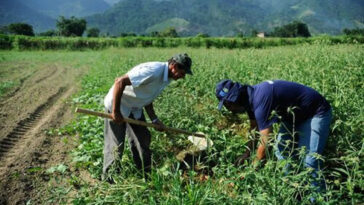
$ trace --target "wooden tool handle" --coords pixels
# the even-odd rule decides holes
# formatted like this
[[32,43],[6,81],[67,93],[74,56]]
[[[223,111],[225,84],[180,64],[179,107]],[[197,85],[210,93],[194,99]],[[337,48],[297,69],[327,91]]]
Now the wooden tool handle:
[[[128,118],[123,118],[123,122],[139,125],[147,127],[152,127],[157,129],[161,129],[164,131],[166,131],[190,135],[201,137],[205,137],[205,135],[201,133],[196,133],[180,129],[168,127],[162,127],[158,125],[152,123],[148,123],[143,121],[136,120]],[[80,113],[97,116],[105,118],[112,119],[111,114],[84,109],[80,108],[76,108],[75,112]]]

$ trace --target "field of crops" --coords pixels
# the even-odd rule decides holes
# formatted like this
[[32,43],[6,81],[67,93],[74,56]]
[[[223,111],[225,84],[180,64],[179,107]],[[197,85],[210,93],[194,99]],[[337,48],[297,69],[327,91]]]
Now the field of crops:
[[[284,163],[277,162],[272,150],[268,154],[267,163],[256,170],[249,163],[245,168],[232,165],[236,158],[245,151],[244,144],[249,137],[247,115],[233,116],[226,111],[218,112],[215,94],[215,84],[219,81],[227,78],[244,83],[253,84],[272,79],[282,79],[305,84],[317,90],[327,98],[333,107],[333,120],[329,140],[324,155],[325,165],[323,172],[327,185],[327,192],[317,197],[318,202],[327,202],[331,204],[356,204],[364,201],[364,140],[363,136],[364,128],[364,48],[363,44],[349,45],[302,45],[257,49],[241,49],[169,48],[116,48],[94,52],[84,52],[80,57],[89,59],[91,70],[82,80],[82,89],[72,100],[74,106],[103,111],[103,99],[116,77],[120,76],[139,63],[150,61],[165,61],[175,53],[186,52],[192,57],[194,75],[171,83],[154,102],[156,113],[167,126],[205,133],[214,141],[214,145],[196,165],[196,170],[181,170],[182,165],[176,160],[176,155],[189,144],[185,135],[168,134],[152,130],[153,171],[150,180],[145,182],[134,166],[130,151],[126,148],[121,163],[122,171],[113,173],[115,184],[99,181],[102,172],[103,148],[103,120],[95,117],[79,115],[75,121],[61,129],[51,131],[63,136],[76,135],[81,139],[77,149],[70,151],[74,162],[54,167],[50,172],[53,180],[60,183],[49,187],[49,195],[48,202],[57,203],[92,204],[278,204],[308,204],[310,197],[315,196],[308,182],[309,172],[297,164],[289,174],[285,175],[283,171]],[[74,174],[72,170],[86,170],[92,176],[92,180]],[[71,51],[66,54],[79,56],[79,52]],[[53,52],[44,52],[43,56],[53,56]]]
[[[201,131],[207,134],[215,143],[214,147],[208,151],[207,158],[202,159],[198,166],[204,167],[204,172],[190,170],[182,171],[175,155],[187,145],[186,137],[182,135],[165,134],[152,130],[153,170],[151,180],[145,183],[135,169],[129,151],[125,152],[121,162],[122,172],[114,175],[115,184],[111,185],[105,182],[92,184],[75,177],[69,187],[77,185],[77,194],[73,202],[78,203],[106,203],[110,202],[147,204],[219,204],[223,203],[234,204],[296,204],[298,200],[308,204],[308,198],[312,196],[307,180],[308,173],[299,166],[288,176],[282,172],[283,163],[278,163],[272,153],[268,153],[268,162],[257,171],[250,166],[234,168],[233,163],[237,156],[245,150],[244,143],[249,138],[247,116],[234,117],[225,112],[218,112],[216,108],[217,104],[214,94],[214,86],[219,80],[227,78],[251,84],[270,79],[282,79],[299,82],[315,88],[329,100],[333,108],[334,117],[330,137],[324,158],[325,162],[324,174],[327,184],[327,193],[318,198],[319,201],[327,201],[331,204],[363,202],[364,178],[363,154],[364,148],[363,128],[364,118],[363,114],[364,96],[363,82],[364,72],[364,50],[362,45],[348,45],[326,46],[307,46],[282,47],[267,49],[229,50],[209,49],[138,49],[115,49],[104,51],[90,72],[83,80],[83,91],[73,99],[75,105],[103,111],[102,99],[113,82],[114,78],[123,74],[136,64],[147,61],[162,61],[168,59],[173,53],[186,52],[192,57],[194,74],[171,84],[155,102],[156,113],[166,125],[193,131]],[[83,141],[73,153],[75,162],[80,169],[88,169],[93,177],[100,178],[102,166],[103,124],[102,119],[86,116],[79,116],[78,120],[59,131],[65,133],[77,133]]]

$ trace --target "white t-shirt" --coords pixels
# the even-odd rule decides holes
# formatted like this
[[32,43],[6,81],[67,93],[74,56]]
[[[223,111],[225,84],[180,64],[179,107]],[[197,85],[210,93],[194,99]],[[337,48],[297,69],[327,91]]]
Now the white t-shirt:
[[[168,62],[148,62],[146,63],[140,64],[131,69],[127,74],[129,76],[132,86],[126,86],[121,98],[120,109],[121,113],[124,117],[128,117],[132,113],[135,119],[139,119],[141,116],[143,107],[153,102],[153,101],[162,91],[170,82],[168,75]],[[106,108],[110,111],[112,111],[113,95],[114,85],[113,85],[106,96],[104,100],[104,104]]]

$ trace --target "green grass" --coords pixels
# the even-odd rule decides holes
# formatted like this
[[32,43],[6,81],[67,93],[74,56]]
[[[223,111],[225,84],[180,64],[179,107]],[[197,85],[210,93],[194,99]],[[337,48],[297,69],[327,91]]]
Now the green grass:
[[1,82],[0,85],[0,97],[4,95],[7,91],[16,85],[16,82],[12,81],[4,81],[6,82]]
[[[319,203],[336,204],[356,204],[364,201],[364,166],[361,161],[364,155],[363,125],[364,89],[363,79],[364,75],[364,50],[362,45],[340,45],[330,46],[317,44],[263,49],[247,49],[243,50],[175,48],[162,49],[150,48],[111,49],[95,52],[86,52],[42,53],[46,58],[55,59],[63,55],[71,58],[84,57],[79,61],[78,66],[87,61],[92,70],[82,79],[82,91],[73,99],[74,105],[101,111],[103,110],[103,99],[116,77],[121,75],[137,64],[148,61],[165,61],[175,53],[186,52],[192,57],[194,75],[182,80],[171,83],[156,100],[154,106],[157,114],[166,125],[187,130],[205,132],[214,142],[214,147],[208,151],[208,158],[202,161],[202,166],[214,161],[216,165],[207,169],[215,173],[206,180],[201,180],[201,173],[192,170],[184,172],[179,169],[180,165],[175,156],[186,144],[187,136],[162,133],[152,130],[153,169],[150,181],[144,182],[139,173],[135,170],[129,150],[125,149],[123,159],[120,163],[122,168],[121,173],[112,175],[117,184],[111,185],[105,182],[93,183],[74,178],[64,190],[72,189],[77,193],[67,201],[59,191],[48,200],[59,203],[90,204],[241,204],[308,204],[308,199],[315,195],[308,184],[309,172],[297,164],[288,176],[283,173],[284,162],[277,162],[272,152],[268,152],[268,162],[257,171],[249,165],[245,168],[233,166],[234,159],[245,151],[244,143],[249,137],[247,115],[234,118],[225,112],[216,111],[217,101],[214,95],[215,85],[218,81],[227,78],[244,83],[254,84],[271,79],[281,79],[303,83],[317,90],[327,98],[332,106],[334,115],[328,144],[324,154],[325,166],[322,173],[326,179],[328,191],[317,198]],[[82,142],[73,153],[75,166],[80,170],[87,169],[94,178],[99,178],[102,170],[103,120],[98,118],[79,115],[76,121],[61,130],[63,134],[77,134]],[[32,52],[23,52],[24,58]],[[77,190],[72,184],[77,183]]]
[[[308,203],[308,199],[314,194],[308,185],[308,171],[297,166],[292,173],[286,176],[282,171],[284,163],[278,163],[271,152],[267,164],[257,171],[249,166],[245,168],[237,168],[232,165],[237,156],[245,150],[243,145],[248,137],[246,116],[239,117],[238,122],[230,121],[221,113],[216,110],[217,102],[214,95],[214,87],[219,80],[228,78],[245,83],[253,84],[270,79],[281,79],[300,82],[314,88],[324,95],[333,106],[334,118],[327,148],[325,152],[325,168],[323,173],[326,178],[328,189],[327,193],[318,197],[318,201],[334,204],[339,203],[357,203],[363,200],[364,183],[363,178],[364,167],[360,161],[363,157],[364,142],[362,136],[364,119],[363,115],[364,95],[362,79],[363,75],[364,50],[362,45],[346,45],[332,46],[317,45],[311,46],[282,47],[259,50],[253,49],[243,50],[191,49],[187,48],[171,49],[131,49],[109,50],[104,52],[105,58],[97,62],[90,73],[83,80],[83,90],[75,100],[77,105],[103,111],[102,100],[116,77],[121,75],[138,63],[157,60],[162,61],[168,59],[173,53],[186,52],[192,57],[194,75],[183,80],[172,83],[155,102],[156,111],[162,121],[169,126],[195,131],[202,131],[212,138],[215,145],[209,152],[208,161],[216,162],[217,166],[210,168],[214,173],[207,181],[201,182],[199,173],[192,171],[184,173],[178,168],[179,164],[175,158],[175,149],[182,149],[186,142],[186,136],[160,133],[152,130],[153,140],[151,147],[153,151],[153,170],[151,180],[145,184],[134,168],[129,151],[125,152],[121,163],[122,173],[112,175],[117,183],[113,186],[106,183],[92,184],[84,184],[85,189],[79,192],[75,202],[99,203],[174,204],[296,204],[299,197],[302,203]],[[102,165],[103,125],[102,120],[87,116],[80,116],[77,123],[73,124],[82,139],[82,144],[74,153],[80,167],[87,168],[94,177],[100,177]]]

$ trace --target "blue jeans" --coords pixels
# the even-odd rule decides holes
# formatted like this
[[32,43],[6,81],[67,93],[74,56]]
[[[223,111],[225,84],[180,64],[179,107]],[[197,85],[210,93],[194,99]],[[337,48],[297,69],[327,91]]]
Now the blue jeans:
[[305,150],[303,162],[305,167],[309,167],[314,169],[312,175],[316,181],[314,181],[313,186],[320,186],[319,189],[323,190],[325,189],[323,180],[320,182],[317,181],[318,176],[317,171],[319,171],[323,161],[314,156],[318,154],[322,155],[324,149],[328,138],[329,130],[332,117],[332,109],[324,113],[313,117],[293,127],[294,124],[291,122],[282,122],[279,132],[276,144],[276,149],[275,154],[279,160],[286,159],[291,156],[294,160],[298,155],[297,150],[305,146]]

